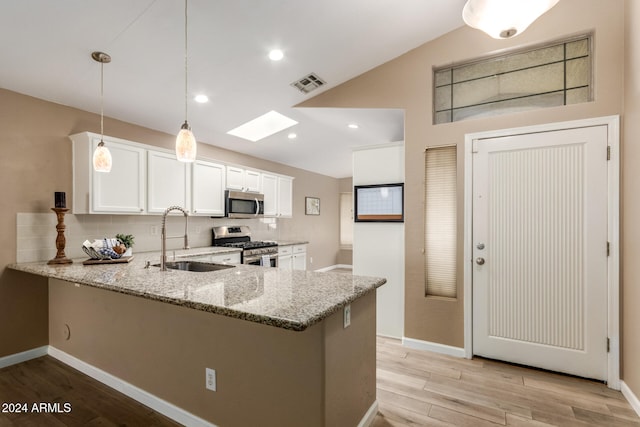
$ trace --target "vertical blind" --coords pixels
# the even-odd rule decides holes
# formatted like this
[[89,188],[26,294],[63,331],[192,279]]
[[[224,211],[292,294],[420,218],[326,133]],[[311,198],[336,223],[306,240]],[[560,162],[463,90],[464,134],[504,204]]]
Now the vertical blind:
[[446,146],[442,147],[428,148],[425,152],[425,276],[426,280],[425,291],[426,296],[457,297],[456,280],[456,258],[457,228],[456,224],[457,178],[456,146]]

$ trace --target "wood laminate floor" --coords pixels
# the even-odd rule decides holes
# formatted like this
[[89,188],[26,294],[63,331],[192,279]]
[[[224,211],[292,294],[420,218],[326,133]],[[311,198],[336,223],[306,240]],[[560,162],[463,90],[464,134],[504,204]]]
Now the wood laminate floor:
[[640,427],[640,420],[620,392],[612,390],[602,383],[546,372],[479,358],[468,360],[403,347],[398,340],[379,337],[377,347],[377,398],[380,408],[372,427],[403,426],[460,426],[467,427],[508,426],[529,427],[568,426],[593,426],[604,427],[627,426]]
[[[378,338],[377,395],[379,410],[372,427],[439,426],[485,427],[490,426],[545,427],[552,426],[591,426],[606,427],[627,426],[640,427],[640,420],[621,394],[599,383],[477,358],[471,361],[403,347],[398,340]],[[64,403],[71,403],[71,413],[0,413],[0,427],[47,426],[57,427],[72,426],[179,426],[164,416],[50,357],[46,356],[0,370],[0,404],[21,402],[34,403],[58,403],[60,410],[64,412]]]

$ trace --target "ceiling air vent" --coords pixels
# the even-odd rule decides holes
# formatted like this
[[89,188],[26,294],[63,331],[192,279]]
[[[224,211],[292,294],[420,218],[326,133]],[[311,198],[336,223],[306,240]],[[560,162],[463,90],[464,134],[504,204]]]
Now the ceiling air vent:
[[324,81],[315,74],[310,72],[310,74],[290,84],[294,87],[306,94],[324,85],[326,82]]

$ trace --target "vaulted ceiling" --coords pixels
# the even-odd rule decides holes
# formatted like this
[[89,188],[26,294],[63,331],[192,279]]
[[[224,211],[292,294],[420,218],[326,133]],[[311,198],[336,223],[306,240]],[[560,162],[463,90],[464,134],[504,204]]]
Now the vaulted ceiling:
[[[297,109],[293,106],[323,91],[340,84],[462,25],[461,11],[465,0],[189,0],[188,8],[188,118],[198,141],[339,178],[351,176],[351,151],[353,147],[403,140],[403,112],[398,110]],[[104,66],[104,115],[175,135],[184,120],[184,2],[179,0],[22,0],[0,2],[0,87],[47,100],[93,112],[100,113],[100,65],[91,59],[91,51],[103,51],[112,56],[112,62]],[[272,110],[300,122],[293,127],[256,142],[251,142],[226,134],[229,130]],[[307,95],[291,86],[292,82],[312,72],[324,80],[325,85]],[[278,62],[268,59],[268,52],[275,47],[284,51],[284,58]],[[207,94],[210,102],[199,104],[192,99],[197,94]],[[358,123],[359,129],[347,128],[348,123]],[[288,139],[289,132],[297,133],[297,139]]]

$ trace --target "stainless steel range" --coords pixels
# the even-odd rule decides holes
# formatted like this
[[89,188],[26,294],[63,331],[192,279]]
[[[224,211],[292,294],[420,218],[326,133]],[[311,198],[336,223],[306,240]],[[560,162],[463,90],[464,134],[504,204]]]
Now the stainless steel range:
[[262,265],[266,266],[277,267],[278,251],[277,243],[272,241],[252,241],[250,228],[247,226],[220,226],[213,228],[213,246],[235,247],[242,249],[241,258],[242,264]]

